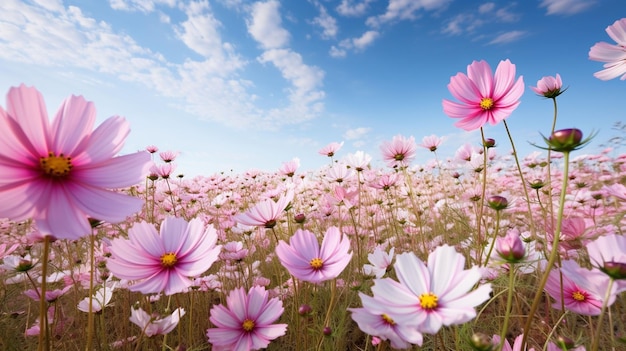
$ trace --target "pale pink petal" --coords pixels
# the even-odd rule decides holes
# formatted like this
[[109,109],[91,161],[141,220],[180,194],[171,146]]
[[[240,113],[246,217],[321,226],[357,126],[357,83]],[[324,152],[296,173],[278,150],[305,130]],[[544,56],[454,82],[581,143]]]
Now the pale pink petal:
[[113,157],[120,152],[124,144],[124,142],[130,131],[129,123],[123,118],[118,116],[114,116],[107,119],[95,129],[89,137],[84,140],[84,144],[80,145],[77,149],[78,154],[72,155],[77,163],[81,165],[88,163],[99,163]]
[[23,84],[18,87],[12,87],[7,94],[7,111],[9,115],[19,123],[28,141],[29,145],[24,145],[29,149],[31,149],[41,156],[48,155],[48,143],[50,142],[48,134],[49,128],[48,116],[46,106],[42,95],[35,87],[27,87]]
[[101,188],[85,186],[79,183],[67,183],[68,195],[68,199],[84,213],[92,218],[106,221],[112,223],[118,223],[125,220],[129,216],[141,210],[144,203],[140,198],[134,197],[111,191],[101,189]]
[[96,164],[90,164],[74,168],[71,174],[73,180],[94,186],[113,189],[126,187],[134,185],[145,179],[148,174],[148,169],[151,163],[149,153],[144,151],[112,158]]
[[77,97],[72,95],[65,100],[59,108],[53,121],[50,132],[51,142],[51,151],[58,155],[62,153],[68,156],[73,156],[76,148],[80,143],[92,130],[95,122],[96,112],[94,104],[85,100],[82,96]]

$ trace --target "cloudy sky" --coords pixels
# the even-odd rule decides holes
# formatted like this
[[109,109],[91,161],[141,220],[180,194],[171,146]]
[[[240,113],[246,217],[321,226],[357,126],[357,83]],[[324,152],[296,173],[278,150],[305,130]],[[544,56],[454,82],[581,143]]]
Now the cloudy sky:
[[[602,63],[588,60],[589,48],[599,41],[613,43],[604,30],[626,13],[624,0],[530,0],[508,1],[417,0],[194,0],[2,0],[0,15],[0,87],[5,91],[22,83],[35,86],[44,94],[51,115],[69,94],[81,95],[95,103],[100,121],[112,115],[123,115],[130,121],[132,130],[124,151],[131,152],[154,144],[161,150],[180,151],[177,172],[189,175],[208,175],[222,171],[242,172],[248,169],[277,170],[282,163],[298,156],[304,170],[313,170],[330,161],[316,152],[330,142],[345,142],[337,157],[362,149],[372,156],[376,165],[382,165],[379,144],[398,134],[415,137],[418,142],[425,136],[433,134],[447,138],[438,157],[452,157],[455,150],[467,142],[478,144],[479,134],[465,132],[452,126],[455,121],[443,114],[442,99],[453,99],[446,88],[451,76],[464,71],[473,60],[485,60],[495,69],[500,60],[511,59],[527,87],[520,106],[507,121],[522,156],[535,150],[529,142],[540,142],[540,133],[549,133],[553,115],[552,102],[536,96],[531,89],[542,76],[560,74],[568,91],[559,98],[559,128],[578,127],[587,133],[594,129],[600,132],[588,152],[598,151],[601,143],[616,134],[610,128],[616,121],[625,121],[623,104],[626,83],[618,79],[606,82],[593,78],[593,73],[602,69]],[[486,137],[495,137],[503,154],[511,149],[502,124],[485,128]],[[433,156],[421,149],[419,160],[424,162]]]

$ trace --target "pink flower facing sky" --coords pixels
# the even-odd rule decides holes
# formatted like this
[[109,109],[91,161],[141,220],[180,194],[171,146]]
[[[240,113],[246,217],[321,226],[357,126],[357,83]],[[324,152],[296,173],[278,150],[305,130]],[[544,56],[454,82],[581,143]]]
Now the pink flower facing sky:
[[383,158],[387,165],[392,168],[401,168],[408,167],[415,157],[417,145],[413,136],[407,138],[401,135],[395,135],[391,141],[384,141],[380,146]]
[[346,235],[341,233],[337,227],[330,227],[324,235],[321,248],[316,237],[313,233],[307,230],[298,229],[290,239],[289,245],[284,240],[280,240],[276,248],[276,253],[281,263],[289,272],[292,275],[298,279],[313,283],[318,283],[336,278],[345,268],[352,258],[352,252],[350,252],[350,242]]
[[282,196],[276,202],[270,198],[262,200],[244,212],[234,216],[234,220],[238,223],[250,226],[259,226],[267,228],[272,228],[276,225],[278,220],[291,201],[292,201],[295,193],[290,189],[286,194]]
[[135,224],[128,232],[129,239],[118,238],[113,240],[110,247],[111,255],[106,265],[113,275],[119,278],[136,281],[128,288],[132,291],[138,291],[146,294],[163,292],[167,295],[183,292],[193,283],[190,279],[206,272],[217,259],[222,246],[216,246],[217,232],[213,226],[205,227],[201,219],[197,218],[187,222],[182,218],[168,217],[162,222],[159,234],[154,226],[145,222]]
[[530,87],[534,92],[539,95],[548,98],[554,98],[561,94],[563,91],[561,90],[562,86],[562,81],[560,75],[557,73],[555,77],[551,76],[545,76],[540,79],[537,83],[536,87]]
[[445,245],[437,248],[429,255],[427,266],[411,252],[397,255],[394,267],[398,281],[389,278],[375,279],[372,289],[373,297],[380,302],[379,310],[384,311],[387,319],[394,325],[395,331],[398,335],[410,336],[405,342],[415,343],[416,333],[436,334],[443,326],[457,325],[467,322],[477,316],[474,307],[484,302],[490,298],[491,286],[487,284],[481,285],[474,290],[470,291],[481,278],[481,274],[478,266],[464,270],[465,258],[452,247]]
[[488,123],[494,125],[508,117],[517,108],[524,90],[523,77],[515,78],[516,68],[508,59],[499,63],[494,76],[488,63],[484,61],[475,61],[467,67],[467,75],[459,72],[451,78],[448,87],[450,92],[459,102],[443,99],[443,108],[445,113],[452,118],[461,119],[454,125],[467,131],[481,128]]
[[273,324],[282,314],[284,310],[282,303],[277,297],[270,299],[268,292],[264,287],[254,286],[246,293],[242,287],[230,292],[226,299],[227,307],[218,304],[210,309],[210,322],[216,327],[207,329],[206,335],[214,350],[245,351],[262,349],[267,347],[271,341],[286,334],[287,324]]
[[122,148],[130,129],[126,120],[118,116],[110,117],[94,130],[96,111],[94,104],[79,96],[71,96],[64,100],[51,123],[49,120],[44,100],[40,92],[34,88],[23,85],[9,89],[6,110],[0,107],[0,129],[3,133],[0,143],[0,194],[3,200],[0,204],[0,216],[17,221],[33,218],[39,230],[60,239],[76,239],[91,233],[88,217],[115,223],[125,220],[127,216],[140,210],[143,204],[141,199],[124,195],[107,189],[124,188],[138,183],[145,178],[150,162],[150,154],[144,151],[122,156],[114,157]]
[[343,140],[341,143],[336,142],[332,142],[327,145],[318,151],[318,153],[325,156],[332,157],[336,154],[337,150],[338,152],[344,144]]
[[594,73],[595,77],[602,80],[608,80],[620,77],[621,80],[626,80],[626,18],[622,18],[606,28],[607,33],[617,44],[611,44],[604,42],[599,42],[590,48],[589,55],[589,59],[594,61],[605,62],[603,70]]
[[176,308],[171,315],[158,319],[155,317],[150,315],[140,308],[136,309],[132,308],[131,311],[131,316],[129,320],[136,325],[141,328],[142,331],[146,336],[151,337],[155,335],[165,335],[172,331],[178,324],[181,317],[185,315],[186,311],[182,308]]

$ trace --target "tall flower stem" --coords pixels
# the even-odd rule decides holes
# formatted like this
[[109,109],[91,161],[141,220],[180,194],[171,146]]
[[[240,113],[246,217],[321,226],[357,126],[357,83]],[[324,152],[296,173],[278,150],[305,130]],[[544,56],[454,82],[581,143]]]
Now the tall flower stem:
[[42,278],[40,298],[40,316],[39,314],[40,328],[38,350],[39,351],[45,350],[46,351],[50,350],[50,344],[48,327],[47,310],[46,290],[47,286],[47,270],[50,247],[50,235],[44,235],[44,245],[41,262],[42,262]]
[[487,253],[487,255],[485,259],[484,266],[487,266],[488,263],[494,247],[497,239],[500,225],[501,212],[500,210],[496,210],[496,226],[494,232],[493,239],[491,243],[490,247]]
[[481,247],[481,254],[477,258],[479,266],[482,266],[482,249],[484,246],[482,238],[482,226],[481,226],[483,215],[485,198],[486,194],[487,178],[487,149],[485,143],[485,138],[484,131],[483,127],[480,128],[483,147],[483,167],[482,174],[483,172],[482,185],[482,191],[480,199],[478,213],[476,221],[477,229],[477,238],[479,247]]
[[[596,328],[596,330],[592,344],[591,351],[598,351],[599,346],[599,342],[602,330],[603,320],[604,315],[607,308],[609,298],[610,298],[612,287],[613,289],[614,279],[611,277],[606,291],[601,310],[600,314],[598,317],[598,322]],[[613,329],[610,329],[611,333],[613,333]]]
[[[330,300],[328,304],[328,308],[325,316],[323,328],[329,326],[332,312],[334,308],[334,303],[336,292],[336,279],[334,279],[330,282],[331,294]],[[318,343],[317,351],[320,351],[322,347],[324,338],[325,335],[322,334]]]
[[539,284],[524,327],[524,331],[522,343],[522,349],[525,349],[529,331],[531,327],[533,318],[536,312],[543,294],[543,291],[548,279],[549,274],[556,261],[559,254],[559,242],[561,233],[565,200],[567,190],[569,167],[569,161],[570,151],[564,151],[564,166],[562,183],[557,218],[557,224],[556,229],[553,235],[554,239],[553,240],[551,252],[548,261],[546,265],[546,269]]
[[95,267],[95,260],[94,256],[95,252],[95,233],[90,234],[90,267],[89,290],[89,300],[88,315],[87,338],[86,351],[92,350],[93,342],[94,323],[93,302],[94,271]]
[[497,350],[502,350],[502,348],[506,339],[506,334],[508,331],[508,327],[511,311],[513,295],[515,282],[515,267],[513,263],[509,263],[509,279],[507,299],[505,314],[504,320],[500,336],[500,343]]
[[510,141],[513,152],[513,154],[519,174],[526,201],[529,219],[530,231],[533,236],[535,235],[535,228],[534,221],[532,217],[532,211],[530,203],[530,198],[526,181],[525,181],[521,166],[520,165],[519,159],[512,136],[505,119],[503,123]]

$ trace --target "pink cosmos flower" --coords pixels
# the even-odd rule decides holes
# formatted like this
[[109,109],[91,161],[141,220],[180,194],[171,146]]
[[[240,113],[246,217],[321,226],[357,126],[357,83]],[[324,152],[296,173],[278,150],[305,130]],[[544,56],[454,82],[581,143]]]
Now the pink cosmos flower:
[[270,198],[263,199],[255,205],[244,212],[234,216],[235,221],[244,225],[253,226],[261,226],[267,228],[272,228],[276,225],[278,220],[291,201],[292,201],[295,193],[290,189],[286,194],[282,196],[276,202]]
[[300,159],[298,158],[294,158],[291,160],[283,163],[281,167],[279,169],[279,173],[289,177],[293,177],[300,166]]
[[136,309],[132,308],[131,311],[131,316],[129,320],[136,325],[140,327],[142,331],[146,336],[151,337],[155,335],[165,335],[172,331],[178,324],[181,317],[185,315],[186,311],[182,308],[176,308],[171,315],[158,319],[155,317],[150,315],[140,308]]
[[408,167],[415,157],[417,145],[413,136],[406,138],[401,135],[397,135],[392,138],[391,142],[385,141],[381,144],[380,149],[382,153],[384,161],[386,162],[389,167],[396,168],[401,168]]
[[333,142],[330,143],[318,151],[319,154],[330,157],[334,156],[338,150],[340,150],[344,143],[343,140],[341,143]]
[[[503,345],[501,350],[504,351],[522,351],[523,334],[516,337],[512,347],[508,340],[504,340]],[[499,346],[501,339],[499,335],[494,335],[492,339],[492,342],[494,346],[495,347]],[[532,348],[531,348],[527,350],[529,351],[533,351],[536,349]]]
[[123,221],[129,215],[140,210],[143,204],[141,199],[124,195],[107,189],[124,188],[138,183],[146,176],[150,161],[150,154],[144,151],[117,157],[113,157],[122,149],[124,141],[130,130],[127,122],[119,116],[110,117],[96,129],[92,131],[96,118],[96,111],[93,103],[79,96],[70,96],[62,104],[53,121],[49,121],[44,100],[40,92],[34,88],[23,85],[9,89],[7,96],[7,109],[0,108],[0,129],[3,133],[0,143],[0,194],[3,199],[0,203],[0,216],[17,221],[33,218],[39,230],[56,238],[77,239],[92,232],[88,218],[93,218],[114,223]]
[[448,88],[450,92],[459,102],[455,102],[444,99],[443,104],[444,113],[453,118],[461,118],[454,126],[470,131],[481,128],[487,123],[494,125],[508,117],[517,107],[524,90],[523,79],[521,75],[515,82],[516,67],[508,59],[499,63],[494,76],[488,63],[484,61],[475,61],[467,67],[467,75],[459,73],[451,78]]
[[352,256],[349,239],[335,227],[330,227],[326,232],[323,237],[321,248],[315,235],[311,232],[306,230],[298,229],[290,239],[289,245],[281,239],[276,248],[276,253],[282,265],[295,277],[301,280],[313,283],[317,283],[336,278],[345,268],[350,261]]
[[549,76],[545,76],[540,79],[537,83],[537,87],[531,87],[532,90],[539,95],[548,98],[555,98],[563,92],[561,89],[562,87],[562,81],[560,75],[556,73],[556,77]]
[[111,256],[106,265],[113,275],[119,278],[137,281],[128,288],[133,291],[139,291],[145,294],[165,292],[166,296],[185,291],[192,283],[191,277],[195,277],[207,271],[218,258],[221,246],[215,245],[217,240],[217,232],[213,226],[208,226],[206,230],[201,219],[196,218],[188,222],[181,218],[168,217],[162,222],[159,234],[153,225],[143,222],[135,224],[128,232],[129,239],[116,238],[111,243]]
[[227,307],[216,305],[210,311],[210,322],[216,327],[207,329],[206,335],[214,350],[243,351],[265,349],[270,342],[286,333],[287,324],[273,324],[282,314],[284,310],[281,301],[276,297],[269,299],[269,294],[264,287],[254,286],[246,293],[242,287],[230,292],[226,299]]
[[[384,340],[389,340],[393,348],[400,349],[408,349],[413,344],[421,345],[423,341],[423,336],[419,331],[403,328],[399,328],[399,326],[387,313],[384,302],[378,301],[376,297],[371,297],[362,293],[359,293],[363,307],[361,308],[348,308],[348,311],[352,312],[352,318],[358,325],[360,330],[369,335],[378,337]],[[407,330],[411,334],[406,334]]]
[[490,284],[481,285],[473,291],[472,289],[481,278],[480,270],[477,266],[464,270],[465,258],[452,247],[445,245],[436,248],[428,257],[427,266],[411,252],[404,253],[397,256],[394,266],[398,281],[388,278],[374,279],[375,285],[371,288],[375,298],[383,303],[389,317],[397,323],[401,334],[410,335],[415,332],[434,334],[438,332],[442,326],[447,326],[465,323],[477,315],[474,307],[489,299],[491,290]]
[[610,234],[602,236],[587,244],[587,250],[592,265],[612,278],[617,279],[617,283],[619,291],[626,291],[626,235]]
[[599,42],[590,48],[589,55],[589,59],[594,61],[605,62],[603,66],[606,69],[594,73],[595,77],[602,80],[608,80],[619,77],[621,74],[620,80],[626,80],[626,18],[622,18],[606,28],[607,34],[618,44],[611,44],[604,42]]
[[371,161],[371,156],[367,154],[362,151],[358,151],[353,154],[348,154],[344,160],[346,164],[350,167],[354,168],[357,172],[361,172],[367,168]]
[[422,141],[423,142],[419,145],[425,148],[430,150],[431,152],[435,152],[440,144],[443,142],[443,139],[433,134],[433,135],[423,137]]
[[[565,308],[573,312],[584,315],[593,316],[599,315],[601,310],[603,300],[608,286],[609,278],[598,270],[588,270],[581,267],[574,261],[570,260],[564,260],[560,269],[563,274],[559,274],[559,269],[552,269],[549,274],[545,290],[555,301],[552,305],[553,308],[560,309],[563,301]],[[615,295],[613,292],[607,305],[611,305],[615,299]],[[562,292],[561,289],[561,276],[562,278]],[[613,288],[615,292],[615,285]]]
[[607,196],[613,196],[617,198],[622,201],[626,201],[626,186],[623,185],[618,183],[616,183],[609,186],[603,186],[602,189]]
[[363,267],[363,271],[365,275],[372,275],[378,278],[382,278],[386,274],[392,263],[394,255],[395,249],[396,248],[392,247],[387,254],[382,246],[377,245],[373,252],[368,254],[368,258],[369,264],[365,264]]

